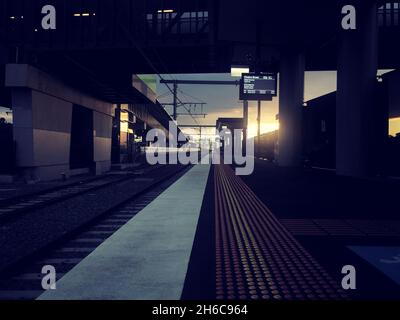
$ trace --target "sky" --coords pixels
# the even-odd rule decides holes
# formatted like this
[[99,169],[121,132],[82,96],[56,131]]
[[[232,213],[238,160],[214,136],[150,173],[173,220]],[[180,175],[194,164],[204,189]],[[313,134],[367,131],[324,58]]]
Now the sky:
[[11,123],[12,121],[12,115],[10,111],[10,109],[0,106],[0,118],[4,118],[5,119],[7,123]]
[[[220,85],[178,85],[179,92],[178,96],[181,101],[197,102],[196,101],[208,103],[203,110],[208,115],[204,118],[197,118],[198,124],[215,124],[217,119],[221,117],[243,117],[243,106],[239,99],[239,87]],[[306,72],[305,79],[305,101],[309,100],[336,90],[336,72]],[[279,125],[276,117],[278,113],[279,97],[275,97],[272,101],[263,101],[261,111],[262,118],[261,125],[261,133],[277,130]],[[232,78],[230,74],[187,74],[183,75],[163,75],[167,79],[192,80],[235,80],[239,78]],[[257,102],[249,102],[249,136],[255,136],[257,133]],[[168,103],[172,102],[172,95],[164,85],[158,83],[157,88],[157,93],[162,103]],[[194,120],[190,117],[184,116],[178,118],[178,124],[195,124]],[[195,134],[196,131],[186,128],[185,132],[189,134]],[[178,112],[186,112],[182,108]],[[197,112],[201,111],[198,108]]]
[[[215,124],[219,117],[243,117],[243,106],[239,99],[239,88],[234,86],[189,85],[179,85],[179,98],[181,101],[200,102],[207,102],[204,111],[207,115],[204,119],[200,118],[196,119],[199,124]],[[320,71],[316,72],[305,72],[305,79],[304,102],[334,91],[336,91],[336,71]],[[261,118],[261,133],[265,133],[279,129],[279,122],[276,120],[279,109],[279,96],[270,101],[262,101]],[[230,74],[184,74],[180,75],[164,75],[164,79],[195,80],[234,80],[239,78],[232,78]],[[249,123],[248,128],[250,137],[257,135],[257,102],[249,102]],[[157,83],[157,92],[158,96],[162,96],[159,100],[162,102],[172,102],[172,95],[165,86]],[[389,134],[393,136],[400,132],[400,118],[396,118],[389,121]],[[178,117],[178,124],[196,124],[190,116]],[[198,134],[199,130],[189,129],[184,129],[185,133],[193,135]],[[378,75],[391,71],[392,70],[379,70]],[[203,133],[213,133],[213,129],[203,130]],[[186,112],[180,108],[179,112]]]

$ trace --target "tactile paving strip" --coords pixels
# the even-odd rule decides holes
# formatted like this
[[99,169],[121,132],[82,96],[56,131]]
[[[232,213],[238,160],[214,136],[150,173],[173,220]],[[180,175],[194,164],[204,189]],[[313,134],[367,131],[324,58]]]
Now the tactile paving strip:
[[313,257],[304,249],[241,179],[237,177],[228,165],[215,165],[215,177],[216,251],[216,299],[280,299],[297,300],[341,299],[346,298],[345,292],[339,287],[340,283],[334,280]]

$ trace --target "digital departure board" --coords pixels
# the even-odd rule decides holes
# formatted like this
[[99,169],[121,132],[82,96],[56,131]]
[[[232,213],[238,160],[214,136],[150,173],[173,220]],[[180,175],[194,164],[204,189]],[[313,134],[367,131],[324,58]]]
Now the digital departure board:
[[272,100],[272,97],[277,96],[277,74],[273,73],[262,73],[260,74],[243,74],[240,87],[240,100]]

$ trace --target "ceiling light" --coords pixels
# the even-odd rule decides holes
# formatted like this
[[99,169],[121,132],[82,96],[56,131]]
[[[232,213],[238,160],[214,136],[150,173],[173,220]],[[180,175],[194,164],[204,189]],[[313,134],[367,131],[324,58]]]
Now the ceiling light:
[[158,13],[172,13],[175,11],[172,9],[166,9],[162,10],[158,10]]
[[249,73],[250,71],[249,67],[245,66],[232,66],[231,69],[231,76],[234,77],[240,77],[243,75],[241,74]]

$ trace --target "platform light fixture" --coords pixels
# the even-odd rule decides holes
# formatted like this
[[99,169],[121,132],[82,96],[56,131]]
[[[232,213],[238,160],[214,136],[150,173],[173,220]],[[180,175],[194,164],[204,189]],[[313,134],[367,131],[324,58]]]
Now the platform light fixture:
[[231,76],[234,77],[241,77],[243,73],[248,73],[250,72],[250,68],[248,66],[244,66],[234,65],[232,66],[231,67]]
[[[76,17],[89,17],[90,15],[90,13],[86,12],[82,13],[74,13],[73,16]],[[96,16],[96,13],[91,14],[94,16]]]
[[166,9],[162,10],[158,10],[158,13],[172,13],[175,11],[172,9]]

